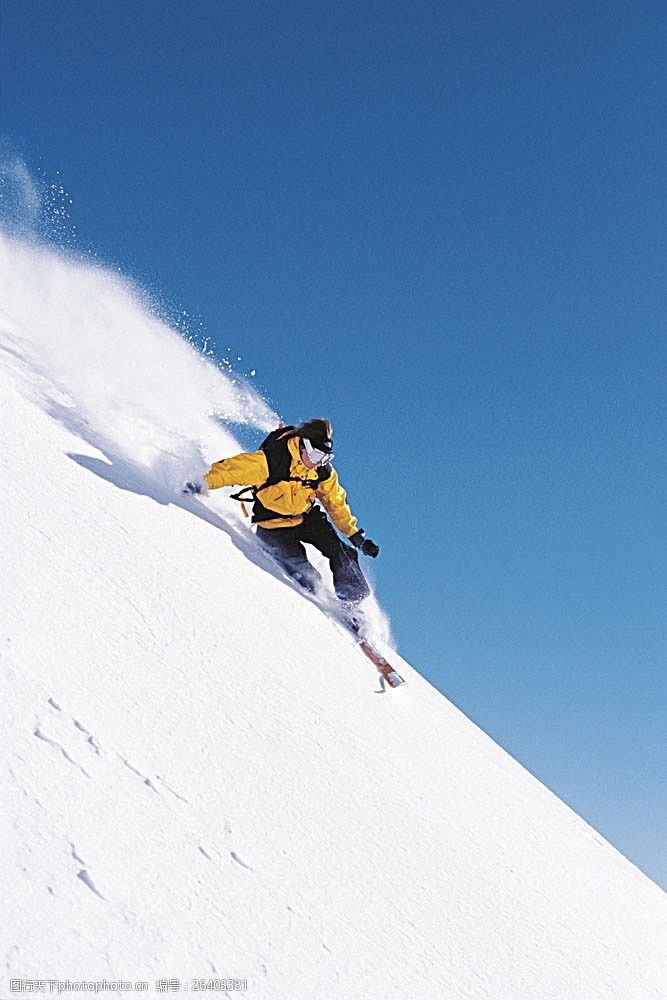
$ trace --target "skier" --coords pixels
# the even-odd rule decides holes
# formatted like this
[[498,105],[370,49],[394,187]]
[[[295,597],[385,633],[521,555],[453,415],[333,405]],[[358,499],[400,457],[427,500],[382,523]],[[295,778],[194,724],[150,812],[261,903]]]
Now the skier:
[[[243,494],[250,490],[253,506],[252,522],[257,525],[257,536],[263,548],[306,590],[313,593],[321,581],[320,574],[307,558],[304,543],[310,543],[329,560],[336,595],[343,604],[345,621],[354,631],[358,631],[360,622],[354,609],[369,593],[369,587],[359,565],[357,550],[375,559],[380,549],[360,528],[347,503],[346,495],[331,464],[333,456],[332,425],[324,419],[313,419],[297,426],[281,427],[269,434],[257,452],[240,454],[214,463],[201,480],[186,483],[183,493],[196,493],[236,484],[245,488],[232,497],[243,502]],[[352,545],[345,543],[336,532],[335,527]]]

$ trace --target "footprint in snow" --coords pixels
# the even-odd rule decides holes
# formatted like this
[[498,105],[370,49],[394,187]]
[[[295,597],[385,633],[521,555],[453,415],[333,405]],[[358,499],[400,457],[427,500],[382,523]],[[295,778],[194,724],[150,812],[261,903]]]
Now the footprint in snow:
[[73,723],[76,728],[86,736],[87,742],[92,748],[98,756],[101,755],[100,747],[95,740],[91,732],[77,720],[73,719]]
[[86,887],[101,899],[107,901],[100,891],[96,887],[90,875],[86,869],[81,869],[77,874],[77,878],[81,880]]
[[232,859],[238,864],[242,867],[247,870],[253,871],[252,867],[248,864],[243,861],[233,850],[230,853]]
[[67,762],[79,769],[89,780],[92,776],[76,761],[71,757],[62,745],[55,740],[45,735],[37,725],[33,731],[33,735],[54,748],[60,752]]
[[77,873],[76,876],[87,888],[101,899],[107,902],[106,898],[98,889],[88,871],[84,859],[78,853],[74,843],[70,842],[71,855],[78,865],[82,866]]

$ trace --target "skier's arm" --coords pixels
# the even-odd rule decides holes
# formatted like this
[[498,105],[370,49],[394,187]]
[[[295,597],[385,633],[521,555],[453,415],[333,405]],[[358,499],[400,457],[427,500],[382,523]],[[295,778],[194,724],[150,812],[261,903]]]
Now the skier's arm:
[[352,513],[348,505],[345,491],[340,484],[336,472],[332,468],[330,476],[319,484],[316,494],[328,513],[337,529],[345,536],[349,538],[357,532],[357,519]]
[[237,485],[242,486],[258,486],[264,484],[269,477],[268,463],[263,450],[252,453],[243,453],[214,463],[204,478],[209,489],[216,489],[222,487]]

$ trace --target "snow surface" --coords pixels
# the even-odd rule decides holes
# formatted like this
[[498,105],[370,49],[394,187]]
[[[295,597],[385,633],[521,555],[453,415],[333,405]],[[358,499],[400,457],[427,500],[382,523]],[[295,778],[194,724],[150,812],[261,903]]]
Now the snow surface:
[[257,395],[204,360],[148,311],[136,291],[116,274],[7,237],[0,237],[0,383],[2,387],[2,720],[3,731],[0,995],[8,996],[12,979],[146,981],[156,997],[159,979],[196,980],[247,979],[246,996],[270,1000],[490,998],[494,1000],[644,1000],[667,997],[667,905],[664,893],[485,735],[401,659],[396,661],[408,684],[381,695],[376,673],[354,644],[267,562],[223,490],[204,500],[181,500],[179,482],[237,447],[221,420],[267,429],[276,418]]

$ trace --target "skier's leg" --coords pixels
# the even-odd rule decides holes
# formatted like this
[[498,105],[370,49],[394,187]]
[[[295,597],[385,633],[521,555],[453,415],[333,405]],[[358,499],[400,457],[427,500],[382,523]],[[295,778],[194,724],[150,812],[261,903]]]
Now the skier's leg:
[[337,597],[346,604],[357,604],[369,595],[370,589],[359,565],[357,551],[342,540],[322,510],[316,506],[306,517],[300,528],[300,537],[302,541],[312,544],[328,559],[332,571],[334,587]]
[[321,580],[321,576],[308,560],[304,547],[300,540],[298,528],[284,528],[266,529],[261,527],[257,527],[257,537],[261,545],[288,574],[307,591],[314,593]]

